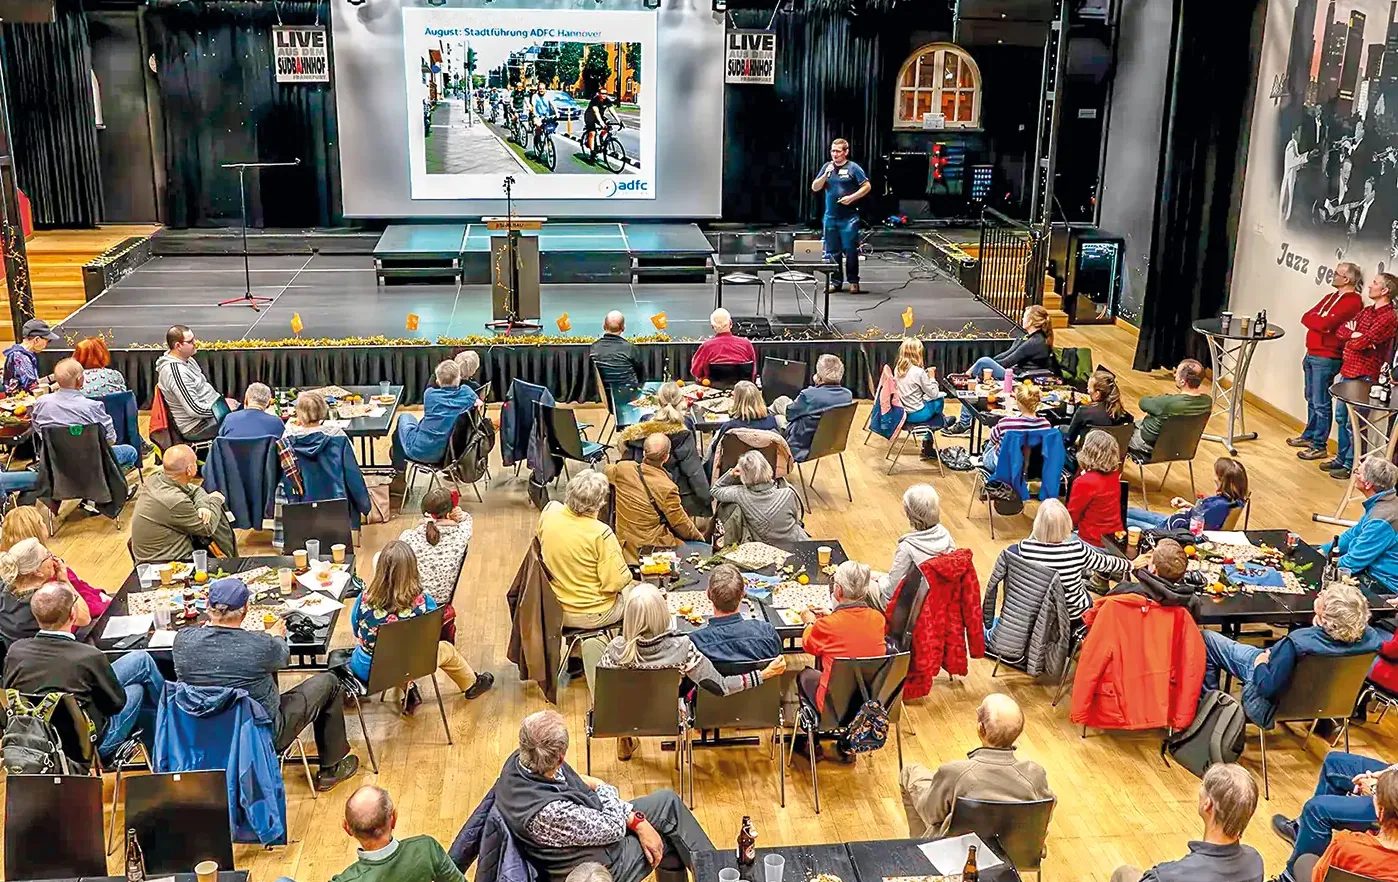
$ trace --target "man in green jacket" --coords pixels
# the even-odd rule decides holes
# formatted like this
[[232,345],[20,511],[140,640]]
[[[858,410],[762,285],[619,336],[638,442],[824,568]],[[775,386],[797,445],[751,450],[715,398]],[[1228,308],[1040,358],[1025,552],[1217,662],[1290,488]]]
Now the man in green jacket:
[[1212,396],[1200,391],[1204,374],[1203,366],[1195,359],[1185,359],[1179,363],[1175,370],[1176,385],[1182,392],[1148,397],[1140,399],[1139,406],[1146,415],[1137,427],[1129,444],[1130,451],[1149,457],[1167,418],[1178,416],[1192,416],[1209,413],[1213,408]]
[[196,454],[187,445],[175,445],[163,452],[162,472],[146,480],[135,504],[132,522],[132,553],[137,563],[179,561],[189,561],[195,547],[207,548],[213,557],[236,557],[236,540],[227,517],[224,497],[219,493],[208,493],[196,484],[198,464]]
[[357,862],[332,878],[331,882],[464,882],[465,876],[453,863],[441,845],[430,836],[422,835],[399,840],[393,834],[397,819],[396,809],[387,790],[373,785],[365,785],[356,790],[346,802],[344,830],[359,843]]

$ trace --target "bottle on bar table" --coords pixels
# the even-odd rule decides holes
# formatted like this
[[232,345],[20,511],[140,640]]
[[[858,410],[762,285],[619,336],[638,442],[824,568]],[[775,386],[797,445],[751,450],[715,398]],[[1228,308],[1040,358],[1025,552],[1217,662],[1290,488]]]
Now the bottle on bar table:
[[126,837],[125,876],[127,882],[146,882],[146,873],[143,854],[138,842],[134,828],[128,828]]

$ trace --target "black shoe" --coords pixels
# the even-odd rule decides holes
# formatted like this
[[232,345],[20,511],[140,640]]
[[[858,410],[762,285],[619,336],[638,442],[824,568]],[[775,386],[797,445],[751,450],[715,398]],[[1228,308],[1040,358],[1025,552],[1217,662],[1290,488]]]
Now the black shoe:
[[1322,463],[1318,467],[1323,471],[1329,471],[1337,468],[1341,468],[1344,466],[1336,459],[1332,459]]
[[1281,814],[1274,814],[1271,820],[1271,825],[1274,832],[1280,837],[1289,843],[1294,845],[1297,835],[1297,829],[1298,825],[1296,820],[1289,819]]
[[1351,476],[1351,469],[1343,466],[1328,470],[1330,477],[1339,480],[1348,480]]
[[969,435],[972,426],[968,423],[963,423],[959,421],[941,429],[943,435],[951,437]]
[[337,764],[331,767],[320,769],[316,776],[315,789],[319,792],[326,792],[358,773],[359,761],[353,754],[349,754]]
[[477,674],[476,680],[470,688],[464,691],[464,694],[467,699],[474,699],[488,691],[493,687],[494,679],[493,674],[486,672],[482,672]]
[[411,683],[405,692],[401,713],[406,716],[411,716],[422,703],[422,697],[416,683]]

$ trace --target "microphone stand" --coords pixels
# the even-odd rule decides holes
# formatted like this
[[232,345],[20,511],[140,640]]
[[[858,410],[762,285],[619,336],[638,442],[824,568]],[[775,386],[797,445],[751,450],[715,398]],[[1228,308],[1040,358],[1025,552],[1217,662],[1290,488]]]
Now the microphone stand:
[[258,169],[272,167],[286,167],[299,166],[301,160],[298,158],[290,162],[253,162],[225,163],[220,166],[225,169],[236,168],[239,174],[242,254],[244,260],[245,278],[245,291],[243,295],[218,302],[218,306],[246,306],[260,312],[262,302],[269,303],[275,301],[274,297],[255,295],[251,293],[249,256],[247,246],[247,214],[245,180],[245,173],[248,168]]
[[485,326],[489,329],[509,335],[516,328],[523,330],[542,330],[541,324],[525,320],[518,314],[518,280],[517,249],[520,232],[515,226],[512,204],[512,188],[515,183],[515,177],[508,175],[502,180],[507,202],[507,218],[508,230],[507,243],[508,277],[504,307],[506,318],[487,322]]

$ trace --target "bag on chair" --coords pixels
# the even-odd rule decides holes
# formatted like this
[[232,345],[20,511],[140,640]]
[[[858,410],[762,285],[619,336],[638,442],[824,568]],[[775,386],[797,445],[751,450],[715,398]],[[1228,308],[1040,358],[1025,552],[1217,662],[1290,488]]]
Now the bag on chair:
[[3,734],[0,738],[0,753],[5,771],[9,774],[71,774],[70,764],[62,749],[60,736],[52,723],[52,718],[65,693],[55,692],[47,694],[37,705],[31,703],[16,690],[10,689],[5,691],[7,704]]
[[861,672],[856,672],[856,680],[859,686],[863,703],[839,739],[839,745],[842,750],[853,753],[864,753],[881,749],[887,742],[890,724],[887,708],[878,699],[871,696]]
[[390,504],[391,500],[390,489],[391,478],[384,476],[365,476],[365,483],[370,501],[370,508],[363,518],[363,523],[370,524],[387,523],[390,518]]
[[1166,738],[1162,743],[1161,754],[1164,759],[1167,752],[1182,766],[1201,778],[1211,766],[1217,763],[1232,763],[1237,761],[1245,747],[1245,713],[1239,702],[1232,696],[1219,690],[1209,690],[1201,699],[1193,722],[1184,730]]

